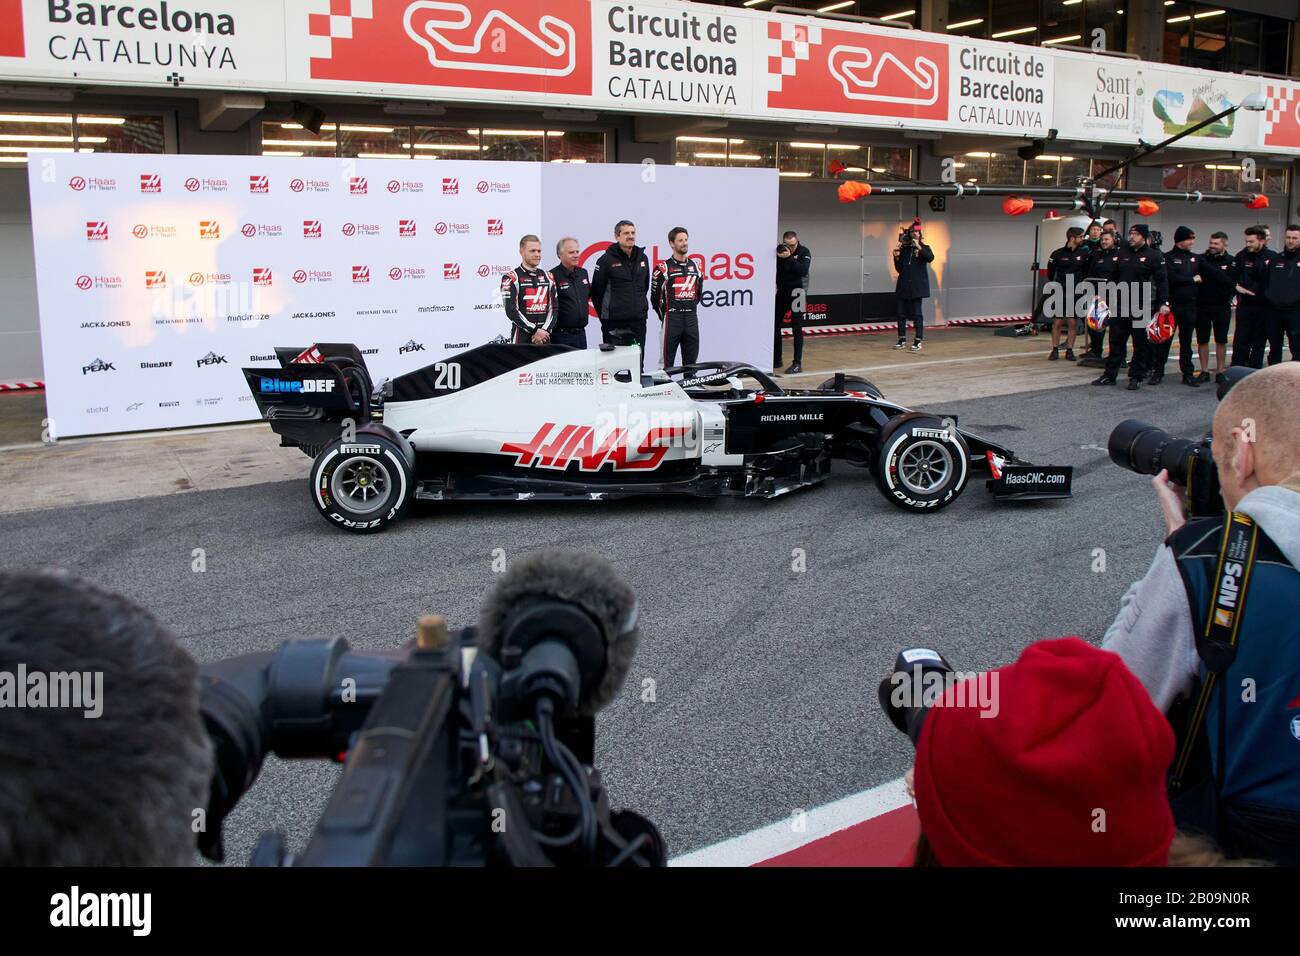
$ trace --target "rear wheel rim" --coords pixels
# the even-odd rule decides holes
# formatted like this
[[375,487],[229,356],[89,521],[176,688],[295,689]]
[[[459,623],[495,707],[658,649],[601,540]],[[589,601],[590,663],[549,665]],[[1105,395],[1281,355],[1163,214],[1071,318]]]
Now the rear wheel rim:
[[947,447],[937,441],[925,439],[908,446],[900,456],[897,468],[901,482],[913,494],[927,495],[941,490],[948,482],[954,470],[952,453]]
[[334,499],[356,514],[367,515],[382,509],[392,494],[392,482],[389,470],[383,462],[365,457],[353,457],[342,462],[334,471],[330,481],[330,489]]

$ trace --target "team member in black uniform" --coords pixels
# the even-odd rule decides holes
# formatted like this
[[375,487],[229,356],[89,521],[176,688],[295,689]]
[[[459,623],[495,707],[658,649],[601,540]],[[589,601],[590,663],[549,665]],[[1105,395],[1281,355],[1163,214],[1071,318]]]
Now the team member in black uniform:
[[554,282],[547,272],[539,268],[542,253],[539,237],[527,234],[520,241],[521,265],[501,277],[500,293],[506,314],[513,326],[512,342],[516,344],[545,344],[550,342],[556,316],[556,291]]
[[[1118,271],[1118,258],[1119,252],[1113,232],[1102,232],[1096,251],[1090,256],[1086,273],[1087,280],[1094,284],[1094,293],[1108,304],[1113,297],[1103,285],[1115,282]],[[1090,348],[1080,360],[1080,365],[1104,367],[1103,349],[1105,337],[1105,331],[1094,331],[1089,328],[1088,333]]]
[[774,347],[774,369],[779,372],[782,363],[783,343],[782,333],[785,315],[789,314],[793,336],[793,362],[785,371],[790,374],[796,374],[802,371],[803,325],[811,262],[811,250],[799,242],[797,234],[793,231],[786,231],[777,249]]
[[651,286],[650,301],[661,321],[662,367],[666,368],[676,366],[676,354],[680,343],[683,365],[693,364],[698,360],[699,344],[699,330],[697,307],[702,292],[703,276],[695,261],[687,257],[690,236],[683,227],[675,227],[668,234],[668,241],[672,252],[669,259],[656,263]]
[[1069,227],[1066,233],[1066,245],[1055,250],[1049,256],[1047,270],[1047,282],[1055,282],[1061,287],[1058,300],[1064,303],[1067,317],[1054,315],[1052,325],[1052,348],[1048,356],[1049,360],[1058,360],[1062,326],[1068,325],[1065,359],[1069,361],[1076,361],[1073,347],[1077,334],[1077,318],[1074,314],[1074,306],[1077,294],[1074,289],[1087,275],[1090,253],[1083,244],[1084,230],[1079,227]]
[[1221,231],[1215,231],[1211,236],[1207,251],[1201,256],[1200,269],[1202,280],[1198,288],[1196,329],[1201,371],[1195,376],[1198,383],[1210,382],[1209,361],[1209,342],[1212,334],[1215,345],[1216,359],[1216,381],[1222,380],[1226,369],[1226,350],[1231,319],[1231,304],[1237,280],[1236,262],[1227,252],[1228,235]]
[[612,335],[619,333],[631,336],[641,349],[641,371],[644,372],[644,348],[648,310],[647,296],[650,282],[650,268],[644,249],[635,245],[636,227],[631,221],[623,220],[616,224],[614,232],[616,240],[597,261],[591,281],[591,299],[601,319],[603,342],[613,343]]
[[1236,327],[1233,338],[1233,366],[1263,367],[1266,338],[1266,306],[1259,294],[1265,281],[1263,265],[1268,256],[1265,244],[1267,235],[1262,226],[1250,226],[1245,231],[1245,248],[1238,252],[1235,258],[1237,277],[1236,290],[1237,294]]
[[1090,256],[1100,248],[1100,238],[1102,234],[1102,225],[1100,221],[1092,220],[1086,230],[1086,235],[1082,242],[1082,246]]
[[[1165,259],[1169,289],[1170,306],[1177,323],[1179,346],[1179,367],[1183,384],[1195,387],[1201,383],[1196,380],[1193,356],[1193,336],[1198,324],[1198,310],[1199,288],[1204,281],[1201,271],[1202,256],[1192,252],[1196,234],[1189,227],[1180,226],[1175,230],[1174,247]],[[1152,346],[1154,371],[1149,384],[1155,385],[1160,383],[1172,343],[1172,339]]]
[[1118,259],[1116,282],[1122,287],[1112,308],[1109,351],[1104,372],[1093,385],[1114,385],[1120,365],[1126,357],[1128,339],[1133,338],[1134,354],[1129,367],[1129,390],[1137,390],[1145,377],[1150,361],[1150,345],[1145,326],[1163,304],[1168,303],[1168,288],[1164,262],[1161,252],[1148,244],[1149,228],[1142,222],[1130,227],[1128,248],[1121,250]]
[[582,349],[587,347],[585,329],[589,320],[590,283],[586,269],[580,266],[580,245],[574,237],[564,237],[557,244],[556,250],[559,263],[549,272],[556,286],[557,308],[557,322],[552,334],[552,342]]
[[1267,261],[1265,283],[1263,293],[1268,311],[1266,323],[1269,346],[1268,365],[1279,364],[1283,359],[1283,335],[1289,339],[1292,360],[1300,359],[1300,250],[1300,224],[1291,224],[1286,227],[1282,249],[1271,253]]

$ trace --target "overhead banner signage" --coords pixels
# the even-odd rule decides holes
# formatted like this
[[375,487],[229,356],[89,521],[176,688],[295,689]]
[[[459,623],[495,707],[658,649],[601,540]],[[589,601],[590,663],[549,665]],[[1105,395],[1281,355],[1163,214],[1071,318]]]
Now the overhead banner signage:
[[[1057,49],[970,39],[864,24],[662,0],[226,0],[151,0],[114,4],[55,0],[0,0],[0,79],[401,98],[455,102],[511,103],[668,114],[688,114],[1036,137],[1057,128],[1060,137],[1130,144],[1164,139],[1275,81]],[[1291,151],[1287,134],[1264,133],[1292,121],[1240,111],[1187,141],[1191,147]],[[1277,93],[1280,106],[1287,105],[1286,86]]]

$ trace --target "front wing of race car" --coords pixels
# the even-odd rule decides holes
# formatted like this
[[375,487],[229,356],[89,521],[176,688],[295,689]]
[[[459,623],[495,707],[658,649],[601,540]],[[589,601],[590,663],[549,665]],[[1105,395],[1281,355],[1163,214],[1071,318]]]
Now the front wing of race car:
[[989,450],[985,453],[991,476],[986,482],[986,487],[996,501],[1026,501],[1072,498],[1072,466],[1043,466],[1010,460]]

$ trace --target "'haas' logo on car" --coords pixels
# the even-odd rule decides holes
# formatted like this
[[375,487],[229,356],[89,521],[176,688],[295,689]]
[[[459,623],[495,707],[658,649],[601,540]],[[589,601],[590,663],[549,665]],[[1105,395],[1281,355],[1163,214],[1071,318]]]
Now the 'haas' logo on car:
[[595,430],[591,425],[559,425],[549,422],[542,425],[528,442],[504,442],[501,447],[501,453],[515,456],[517,465],[523,467],[538,467],[563,471],[576,461],[581,471],[595,472],[608,462],[615,471],[654,470],[658,468],[674,440],[685,438],[689,430],[687,426],[674,426],[650,428],[643,439],[633,447],[628,428],[615,427],[596,443]]

